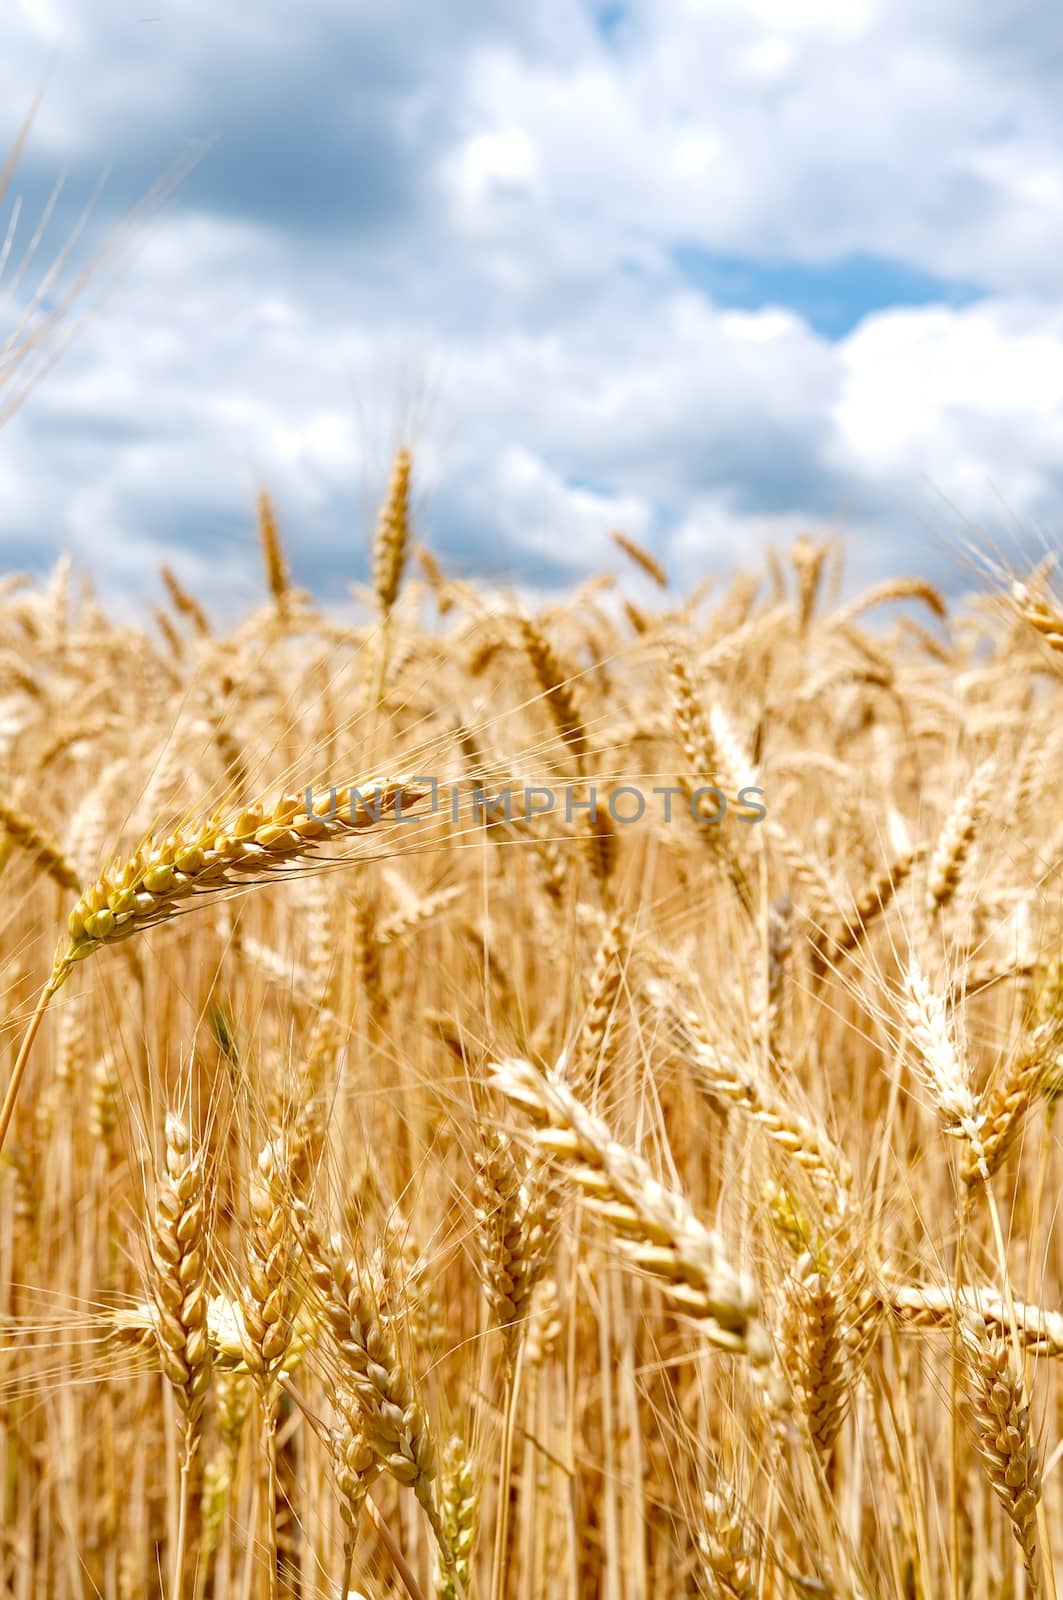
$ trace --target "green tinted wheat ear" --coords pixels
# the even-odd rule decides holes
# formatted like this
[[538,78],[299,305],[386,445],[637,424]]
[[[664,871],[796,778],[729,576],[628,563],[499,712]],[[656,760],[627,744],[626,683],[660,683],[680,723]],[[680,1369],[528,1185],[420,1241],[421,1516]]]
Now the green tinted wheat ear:
[[453,1570],[441,1569],[436,1578],[436,1600],[457,1600],[468,1593],[471,1558],[479,1500],[473,1468],[462,1440],[455,1435],[449,1442],[444,1453],[442,1473],[441,1518],[453,1557]]
[[751,1279],[728,1262],[722,1239],[700,1221],[683,1195],[660,1184],[644,1159],[615,1140],[606,1124],[586,1110],[556,1074],[547,1078],[527,1060],[511,1059],[490,1065],[491,1083],[535,1122],[537,1146],[581,1189],[585,1203],[618,1238],[626,1254],[638,1266],[654,1276],[680,1308],[700,1320],[705,1337],[720,1348],[747,1355],[759,1363],[771,1355],[766,1333],[758,1318],[758,1298]]
[[409,534],[409,513],[411,458],[409,450],[404,448],[398,451],[394,459],[388,493],[377,524],[373,554],[373,584],[379,606],[385,616],[389,615],[397,599],[405,566]]

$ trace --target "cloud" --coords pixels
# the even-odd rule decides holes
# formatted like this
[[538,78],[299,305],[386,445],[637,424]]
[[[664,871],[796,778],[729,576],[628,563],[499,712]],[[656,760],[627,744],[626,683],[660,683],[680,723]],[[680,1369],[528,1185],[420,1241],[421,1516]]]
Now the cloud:
[[[861,573],[929,561],[924,530],[953,501],[958,519],[1049,519],[1059,489],[1063,408],[1063,188],[1059,174],[1063,24],[1042,6],[1025,5],[1026,29],[980,0],[854,4],[845,0],[632,0],[627,4],[464,0],[429,9],[410,0],[310,0],[306,7],[164,0],[22,0],[0,29],[0,138],[12,136],[28,90],[60,53],[16,186],[24,202],[0,296],[0,329],[9,325],[106,166],[113,170],[72,270],[172,161],[202,148],[202,159],[141,243],[116,293],[0,437],[0,537],[6,558],[43,564],[68,545],[128,607],[146,604],[162,557],[239,598],[256,590],[253,494],[264,483],[276,494],[298,581],[335,597],[360,576],[390,449],[403,429],[414,434],[423,532],[456,568],[506,581],[563,587],[609,554],[608,528],[621,525],[692,567],[746,559],[759,545],[821,521],[850,526]],[[35,264],[5,312],[1,293],[64,165],[70,172]]]

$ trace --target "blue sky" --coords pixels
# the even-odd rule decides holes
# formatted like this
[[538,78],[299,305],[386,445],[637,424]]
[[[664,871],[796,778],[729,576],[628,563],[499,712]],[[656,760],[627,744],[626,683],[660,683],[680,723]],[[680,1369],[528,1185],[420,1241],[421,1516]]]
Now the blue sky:
[[[613,559],[608,531],[617,526],[653,545],[683,582],[733,566],[812,527],[848,534],[854,583],[901,569],[968,580],[960,543],[974,531],[990,545],[1053,539],[1063,469],[1063,12],[1026,0],[1003,12],[983,0],[544,0],[449,0],[307,0],[302,6],[217,0],[13,0],[0,24],[0,137],[9,144],[38,83],[47,90],[0,222],[15,229],[0,288],[0,344],[105,171],[108,182],[68,269],[74,273],[157,178],[194,153],[198,163],[127,253],[118,286],[0,434],[0,536],[5,564],[44,569],[65,548],[127,607],[157,598],[160,560],[232,606],[260,590],[253,527],[255,490],[272,489],[298,581],[339,604],[366,570],[366,547],[394,443],[409,435],[416,453],[418,534],[454,569],[550,591]],[[17,267],[61,175],[65,180],[38,254],[20,282]]]
[[926,270],[882,256],[869,256],[858,253],[823,262],[808,263],[797,260],[774,261],[727,255],[697,246],[678,245],[673,257],[680,272],[718,306],[754,310],[775,306],[795,311],[818,333],[831,341],[846,337],[868,315],[891,308],[940,304],[959,306],[973,304],[986,293],[976,284],[941,279]]

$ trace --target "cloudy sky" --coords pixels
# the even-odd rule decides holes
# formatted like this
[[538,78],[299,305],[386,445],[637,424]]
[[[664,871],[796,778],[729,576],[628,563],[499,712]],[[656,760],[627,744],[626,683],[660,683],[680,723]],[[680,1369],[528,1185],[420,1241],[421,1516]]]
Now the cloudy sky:
[[[366,570],[365,546],[394,443],[411,436],[419,470],[418,533],[452,569],[551,589],[610,559],[609,529],[619,527],[653,545],[685,580],[811,528],[848,530],[854,582],[902,568],[967,586],[961,544],[1054,540],[1063,485],[1063,9],[1037,0],[659,0],[240,0],[8,0],[0,17],[0,136],[9,146],[39,84],[47,89],[0,219],[10,238],[0,291],[0,346],[105,173],[108,181],[70,262],[74,274],[159,178],[196,156],[196,165],[126,252],[122,273],[93,318],[0,432],[0,538],[4,565],[40,570],[65,547],[126,605],[157,597],[159,560],[237,605],[260,589],[252,512],[257,488],[273,490],[298,582],[337,602]],[[63,183],[35,259],[20,278],[19,264],[62,176]],[[0,401],[19,391],[10,370]]]

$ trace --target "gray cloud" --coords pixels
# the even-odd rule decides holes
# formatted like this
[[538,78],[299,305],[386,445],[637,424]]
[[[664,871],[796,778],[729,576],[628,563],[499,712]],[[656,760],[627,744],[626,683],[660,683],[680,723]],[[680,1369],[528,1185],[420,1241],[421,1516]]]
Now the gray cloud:
[[[313,0],[303,8],[150,0],[26,0],[0,24],[0,135],[11,138],[20,109],[58,42],[59,60],[20,172],[23,241],[64,165],[70,173],[43,251],[61,241],[105,166],[114,169],[79,260],[178,157],[215,140],[128,264],[120,290],[0,437],[0,536],[7,559],[42,564],[66,544],[128,600],[151,594],[156,561],[168,555],[225,595],[255,592],[253,492],[267,482],[280,502],[298,580],[332,596],[366,572],[365,549],[392,442],[411,430],[426,490],[422,531],[455,567],[501,580],[562,587],[607,554],[610,525],[717,559],[822,518],[850,521],[857,569],[930,563],[925,533],[950,495],[969,517],[991,519],[1002,493],[1020,519],[1046,517],[1058,493],[1063,425],[1063,306],[1057,281],[1063,226],[1058,85],[1063,27],[1046,7],[1024,0],[1025,29],[983,3],[870,8],[867,22],[832,21],[825,0],[700,6],[691,0],[636,0],[615,17],[579,0],[457,0],[443,8],[402,0]],[[834,344],[793,316],[730,312],[690,287],[674,260],[680,242],[739,261],[830,263],[853,252],[887,253],[943,283],[979,283],[979,305],[874,313]]]

